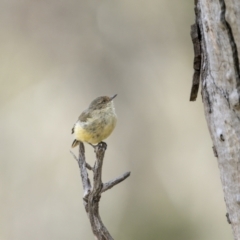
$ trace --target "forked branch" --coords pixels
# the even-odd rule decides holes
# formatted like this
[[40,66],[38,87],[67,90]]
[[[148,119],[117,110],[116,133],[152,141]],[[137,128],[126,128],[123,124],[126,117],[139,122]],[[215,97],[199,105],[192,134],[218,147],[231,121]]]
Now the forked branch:
[[[113,239],[106,227],[104,225],[99,214],[99,203],[102,193],[108,190],[124,180],[130,176],[130,172],[126,172],[121,176],[117,178],[106,183],[102,183],[102,170],[104,155],[107,147],[106,143],[102,142],[95,147],[96,159],[94,166],[92,168],[85,160],[85,151],[83,143],[80,143],[79,148],[79,156],[78,158],[71,152],[74,157],[78,163],[81,175],[82,183],[84,192],[83,197],[83,202],[86,211],[88,215],[93,233],[98,240],[113,240]],[[87,169],[92,170],[93,172],[93,186],[92,188],[88,175]]]

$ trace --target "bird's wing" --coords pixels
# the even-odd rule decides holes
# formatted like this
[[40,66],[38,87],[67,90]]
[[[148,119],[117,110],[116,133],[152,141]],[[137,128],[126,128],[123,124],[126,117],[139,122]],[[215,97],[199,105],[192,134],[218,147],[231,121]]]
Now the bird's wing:
[[[83,111],[80,116],[79,115],[78,121],[82,122],[86,122],[88,118],[91,118],[92,116],[90,111],[88,111],[88,109],[84,111]],[[74,130],[76,123],[73,125],[72,132],[73,135],[74,131]]]
[[79,117],[78,120],[81,122],[86,122],[88,118],[91,118],[92,117],[91,110],[90,112],[87,108],[87,110],[83,111]]

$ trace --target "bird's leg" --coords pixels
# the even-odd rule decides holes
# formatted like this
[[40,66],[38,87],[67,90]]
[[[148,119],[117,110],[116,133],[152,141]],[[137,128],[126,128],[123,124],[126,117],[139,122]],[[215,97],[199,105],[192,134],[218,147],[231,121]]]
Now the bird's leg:
[[95,150],[98,145],[94,145],[90,143],[87,143],[94,148],[94,152]]
[[91,145],[94,149],[94,152],[96,152],[96,148],[99,147],[104,147],[106,151],[107,147],[107,144],[104,142],[102,141],[100,142],[96,145],[94,145],[90,143],[87,144]]
[[94,145],[90,143],[87,143],[90,145],[95,149],[97,145]]

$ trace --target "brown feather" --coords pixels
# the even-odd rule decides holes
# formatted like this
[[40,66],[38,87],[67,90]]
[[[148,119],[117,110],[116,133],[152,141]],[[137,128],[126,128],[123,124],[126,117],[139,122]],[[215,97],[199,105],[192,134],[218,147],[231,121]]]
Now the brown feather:
[[84,110],[81,114],[78,119],[81,121],[79,122],[86,122],[88,118],[91,118],[92,116],[92,111],[89,111],[89,109],[85,109],[87,110]]

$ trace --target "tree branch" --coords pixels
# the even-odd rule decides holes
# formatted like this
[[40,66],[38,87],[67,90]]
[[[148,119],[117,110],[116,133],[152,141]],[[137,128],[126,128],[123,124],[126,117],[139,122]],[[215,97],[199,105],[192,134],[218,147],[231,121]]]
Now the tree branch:
[[[81,175],[82,183],[84,191],[83,199],[83,203],[86,211],[88,215],[93,233],[98,240],[113,240],[113,239],[106,227],[104,225],[99,214],[99,205],[101,194],[124,180],[130,176],[130,172],[125,173],[121,176],[104,184],[102,182],[102,169],[104,156],[107,146],[107,144],[103,142],[100,143],[95,147],[96,159],[95,163],[93,167],[86,163],[85,158],[85,152],[83,143],[80,142],[79,149],[79,159],[71,152],[74,158],[77,160],[79,167]],[[88,177],[87,168],[93,171],[93,187],[91,187],[90,181]]]
[[129,177],[131,172],[128,172],[124,173],[124,174],[120,176],[115,179],[111,180],[108,182],[103,184],[103,186],[101,192],[102,193],[110,189],[119,183],[123,181],[128,177]]

